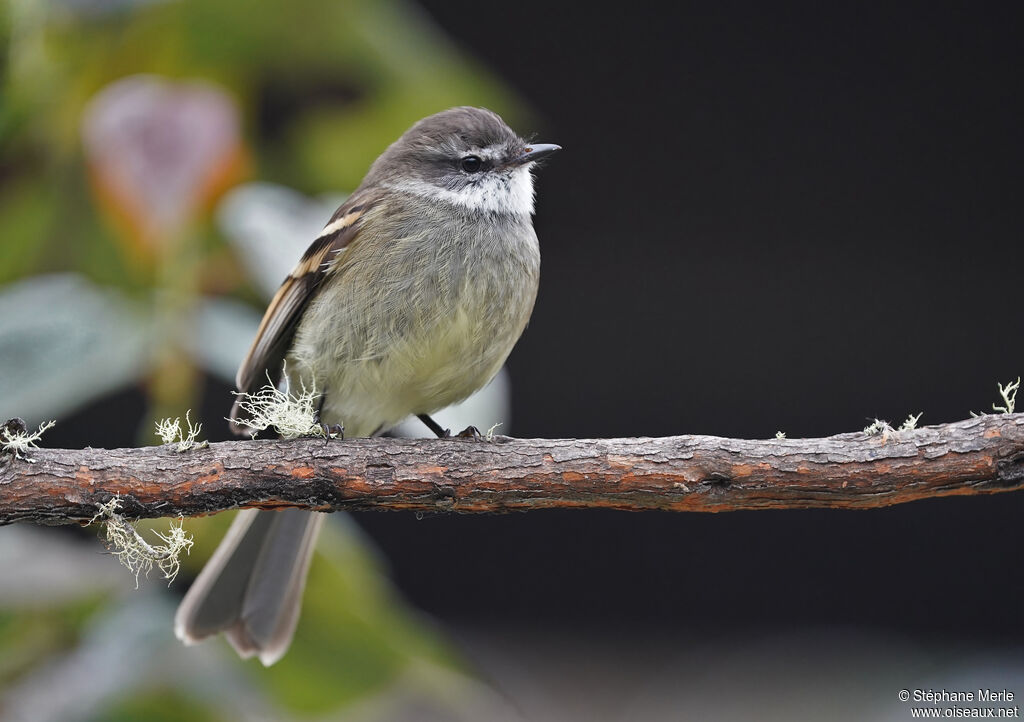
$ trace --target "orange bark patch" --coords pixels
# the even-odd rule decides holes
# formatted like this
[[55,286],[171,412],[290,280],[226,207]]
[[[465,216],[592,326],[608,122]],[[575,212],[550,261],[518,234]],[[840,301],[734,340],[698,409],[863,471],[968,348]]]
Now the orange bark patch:
[[375,489],[375,485],[366,481],[364,478],[354,478],[346,479],[345,485],[342,490],[343,493],[349,492],[353,495],[371,495]]
[[312,467],[305,466],[303,467],[296,467],[291,470],[290,474],[293,478],[304,479],[312,478],[316,473]]
[[75,475],[76,483],[93,485],[95,482],[91,469],[85,466],[80,466]]
[[612,469],[619,470],[623,470],[630,469],[643,462],[642,458],[633,456],[607,455],[606,458],[608,466]]
[[757,464],[736,464],[732,466],[732,473],[735,478],[742,478],[750,476],[757,470],[770,470],[771,466],[766,463],[759,463]]

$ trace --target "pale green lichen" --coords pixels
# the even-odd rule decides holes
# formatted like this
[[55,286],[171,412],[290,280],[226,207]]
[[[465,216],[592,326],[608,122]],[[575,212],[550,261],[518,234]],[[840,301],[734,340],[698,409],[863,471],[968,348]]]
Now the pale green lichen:
[[869,436],[881,436],[884,442],[892,435],[913,430],[917,428],[917,424],[924,412],[916,414],[910,414],[907,418],[898,428],[894,428],[888,421],[876,418],[867,426],[863,429],[863,433]]
[[282,439],[294,439],[302,437],[318,437],[325,438],[328,432],[319,424],[317,404],[320,395],[315,387],[309,388],[302,384],[301,393],[297,396],[276,388],[267,378],[269,383],[254,393],[238,393],[238,407],[249,417],[240,417],[234,420],[237,424],[250,428],[253,437],[269,428],[273,428]]
[[919,412],[917,415],[910,414],[897,431],[909,431],[917,428],[917,424],[924,412]]
[[1015,405],[1015,398],[1021,382],[1021,378],[1019,376],[1016,381],[1007,383],[1005,387],[1000,383],[998,385],[999,391],[1004,403],[1004,406],[998,406],[993,402],[993,410],[1008,414],[1014,413]]
[[32,463],[36,461],[28,456],[28,452],[39,448],[37,443],[45,432],[54,426],[56,422],[52,420],[41,423],[35,432],[28,432],[23,423],[20,419],[13,419],[0,426],[0,450],[12,454],[17,459]]
[[116,496],[106,503],[101,505],[90,523],[99,522],[103,525],[107,549],[135,576],[137,589],[140,574],[147,576],[155,565],[170,585],[180,569],[180,553],[189,553],[194,539],[182,528],[183,520],[172,521],[168,534],[154,533],[164,544],[151,545],[142,538],[132,523],[116,512],[121,508],[121,499]]
[[786,434],[784,431],[780,430],[775,433],[775,438],[779,440],[786,439]]
[[867,426],[863,429],[863,433],[869,436],[881,435],[885,439],[891,434],[895,432],[895,430],[887,421],[875,418],[872,423]]
[[487,431],[485,435],[485,440],[489,442],[494,441],[495,433],[496,429],[502,426],[502,422],[497,422],[490,427]]
[[191,411],[186,411],[186,429],[182,430],[180,417],[174,419],[166,418],[156,422],[156,435],[160,437],[164,445],[176,444],[176,451],[180,453],[195,448],[204,448],[209,445],[208,441],[197,442],[196,440],[202,428],[201,424],[192,424],[189,417]]
[[[1005,386],[1001,383],[996,382],[1003,401],[1002,407],[993,402],[992,407],[994,411],[1006,414],[1014,413],[1016,396],[1018,390],[1021,383],[1021,376],[1015,382],[1008,382]],[[978,413],[971,411],[970,413],[972,417],[986,416],[987,412]]]

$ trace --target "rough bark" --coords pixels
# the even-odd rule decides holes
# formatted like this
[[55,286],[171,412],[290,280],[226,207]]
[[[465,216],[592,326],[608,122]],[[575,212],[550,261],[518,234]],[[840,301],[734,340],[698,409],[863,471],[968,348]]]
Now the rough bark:
[[858,432],[817,439],[742,440],[705,436],[605,439],[564,439],[424,440],[380,439],[223,442],[177,454],[173,447],[33,451],[34,464],[4,454],[0,459],[0,523],[29,522],[48,524],[85,523],[113,496],[121,495],[123,514],[134,517],[193,516],[239,507],[277,508],[298,507],[319,510],[412,510],[428,512],[502,512],[549,508],[591,508],[715,512],[737,510],[797,508],[873,508],[932,497],[1014,491],[1024,487],[1024,414],[1005,414],[873,436]]

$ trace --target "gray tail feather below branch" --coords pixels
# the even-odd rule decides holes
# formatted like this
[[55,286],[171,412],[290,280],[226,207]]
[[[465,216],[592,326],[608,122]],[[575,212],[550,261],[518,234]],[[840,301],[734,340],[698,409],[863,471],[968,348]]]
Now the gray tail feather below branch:
[[256,655],[267,667],[281,658],[288,649],[298,622],[304,587],[318,532],[325,515],[292,509],[278,511],[241,510],[226,535],[183,599],[175,616],[175,635],[187,645],[223,631],[231,644],[244,659]]

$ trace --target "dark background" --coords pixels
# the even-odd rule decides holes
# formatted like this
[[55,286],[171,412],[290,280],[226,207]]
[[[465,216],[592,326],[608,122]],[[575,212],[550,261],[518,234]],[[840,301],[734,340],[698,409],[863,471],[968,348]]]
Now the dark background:
[[[528,0],[514,5],[428,0],[424,9],[441,27],[521,93],[535,110],[537,140],[565,146],[539,173],[537,228],[542,241],[543,283],[531,324],[509,360],[514,392],[512,428],[515,436],[580,437],[702,433],[753,438],[819,436],[861,429],[877,416],[898,423],[922,410],[921,425],[957,420],[999,401],[996,386],[1024,373],[1019,276],[1024,154],[1021,132],[1022,9],[1020,4],[787,5],[718,3],[649,9],[634,4],[568,9]],[[396,581],[413,603],[442,620],[539,621],[559,625],[651,622],[663,629],[774,629],[809,623],[869,626],[913,635],[1020,641],[1024,628],[1021,612],[1024,494],[926,501],[882,510],[704,514],[549,512],[489,517],[364,514],[357,517],[390,559]],[[102,439],[95,418],[140,401],[128,393],[93,407],[50,432],[48,443],[66,445],[60,429],[90,428],[90,445],[132,444],[132,439]],[[206,408],[210,439],[227,437],[215,424],[225,409]],[[229,399],[226,389],[214,388],[206,399]],[[968,611],[971,624],[949,630]]]
[[[1024,364],[1019,279],[1024,153],[1021,135],[1022,6],[925,3],[893,7],[732,3],[612,5],[572,11],[535,1],[506,6],[429,0],[423,4],[440,25],[526,97],[539,114],[537,138],[566,148],[539,173],[537,225],[543,252],[542,288],[531,324],[511,358],[515,435],[561,437],[708,434],[763,438],[784,429],[791,439],[860,429],[876,416],[896,422],[923,410],[922,424],[958,420],[998,399],[995,382],[1017,378]],[[1022,596],[1023,496],[928,501],[879,511],[802,511],[705,515],[556,512],[485,518],[360,517],[393,561],[397,580],[416,602],[437,615],[542,618],[563,624],[586,618],[736,628],[806,622],[869,624],[943,634],[966,607],[984,612],[963,634],[1021,637],[1024,621],[1011,600]]]

